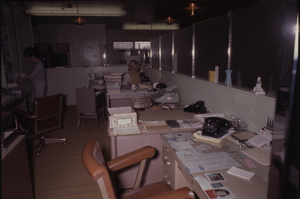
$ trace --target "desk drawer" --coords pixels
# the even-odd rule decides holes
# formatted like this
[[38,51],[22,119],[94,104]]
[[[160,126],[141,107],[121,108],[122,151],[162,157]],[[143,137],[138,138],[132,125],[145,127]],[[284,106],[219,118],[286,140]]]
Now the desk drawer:
[[175,189],[174,176],[170,175],[169,170],[165,167],[167,166],[163,165],[163,180],[169,184],[173,189]]
[[175,161],[173,157],[171,155],[171,151],[169,150],[172,150],[168,147],[164,145],[163,146],[163,165],[165,166],[172,178],[174,178],[175,168]]

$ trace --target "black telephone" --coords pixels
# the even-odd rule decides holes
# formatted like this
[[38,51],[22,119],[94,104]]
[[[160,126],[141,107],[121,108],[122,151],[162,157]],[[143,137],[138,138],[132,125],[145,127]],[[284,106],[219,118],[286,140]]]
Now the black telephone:
[[188,112],[199,113],[206,113],[207,111],[207,107],[206,109],[204,101],[197,101],[196,103],[192,104],[185,108],[184,107],[184,111]]
[[207,117],[206,119],[205,117],[202,133],[202,135],[210,136],[215,138],[219,138],[221,137],[228,132],[228,129],[232,127],[232,123],[229,121],[223,118],[215,117]]

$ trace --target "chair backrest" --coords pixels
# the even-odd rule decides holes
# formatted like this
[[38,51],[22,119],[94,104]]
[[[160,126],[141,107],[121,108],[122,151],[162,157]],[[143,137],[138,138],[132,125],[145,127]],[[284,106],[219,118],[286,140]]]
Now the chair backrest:
[[60,94],[49,96],[37,98],[34,99],[35,107],[35,133],[37,134],[52,130],[54,129],[61,128],[61,120],[62,104],[62,100],[63,94],[60,93]]
[[100,189],[101,194],[103,199],[113,199],[117,198],[115,192],[112,182],[110,178],[110,172],[114,172],[118,171],[135,164],[140,163],[139,169],[137,173],[134,188],[135,189],[139,188],[143,173],[146,166],[146,161],[154,156],[155,152],[154,148],[150,146],[146,146],[136,150],[130,152],[111,160],[106,163],[99,145],[98,142],[92,140],[85,143],[83,148],[82,157],[83,163],[85,167],[94,180],[96,180]]
[[95,89],[93,88],[76,88],[76,99],[77,109],[77,113],[95,113],[97,112],[95,96]]
[[109,172],[106,166],[106,162],[105,161],[101,150],[98,143],[95,141],[89,141],[87,142],[86,142],[83,149],[82,156],[83,163],[85,167],[94,180],[96,180],[100,189],[101,194],[103,199],[109,198],[110,199],[115,199],[117,198],[111,181]]
[[151,100],[151,96],[135,96],[137,97],[132,97],[130,100],[130,104],[132,108],[136,110],[150,108],[152,105]]

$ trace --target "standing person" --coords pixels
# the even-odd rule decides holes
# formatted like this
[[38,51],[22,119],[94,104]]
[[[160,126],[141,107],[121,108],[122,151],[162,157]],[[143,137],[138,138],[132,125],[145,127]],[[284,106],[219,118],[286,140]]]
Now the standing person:
[[32,80],[31,81],[31,103],[35,102],[34,101],[34,98],[43,97],[45,96],[47,84],[46,83],[46,70],[44,65],[42,61],[38,58],[39,56],[38,52],[33,47],[29,47],[24,50],[24,55],[29,61],[33,62],[33,65],[30,74],[27,74],[23,77],[19,76],[17,81],[22,81],[28,79]]
[[141,69],[138,62],[136,60],[132,60],[129,62],[128,69],[129,72],[128,72],[123,75],[123,80],[122,85],[128,85],[137,84],[141,82],[141,78],[139,72]]

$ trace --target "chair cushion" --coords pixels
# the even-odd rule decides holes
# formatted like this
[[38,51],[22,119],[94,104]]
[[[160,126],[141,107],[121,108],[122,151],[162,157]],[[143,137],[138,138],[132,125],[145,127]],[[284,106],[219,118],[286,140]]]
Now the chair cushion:
[[148,198],[164,193],[172,190],[172,188],[164,181],[160,181],[162,182],[159,182],[144,186],[137,189],[131,190],[124,193],[119,196],[118,198],[123,199],[144,199]]

